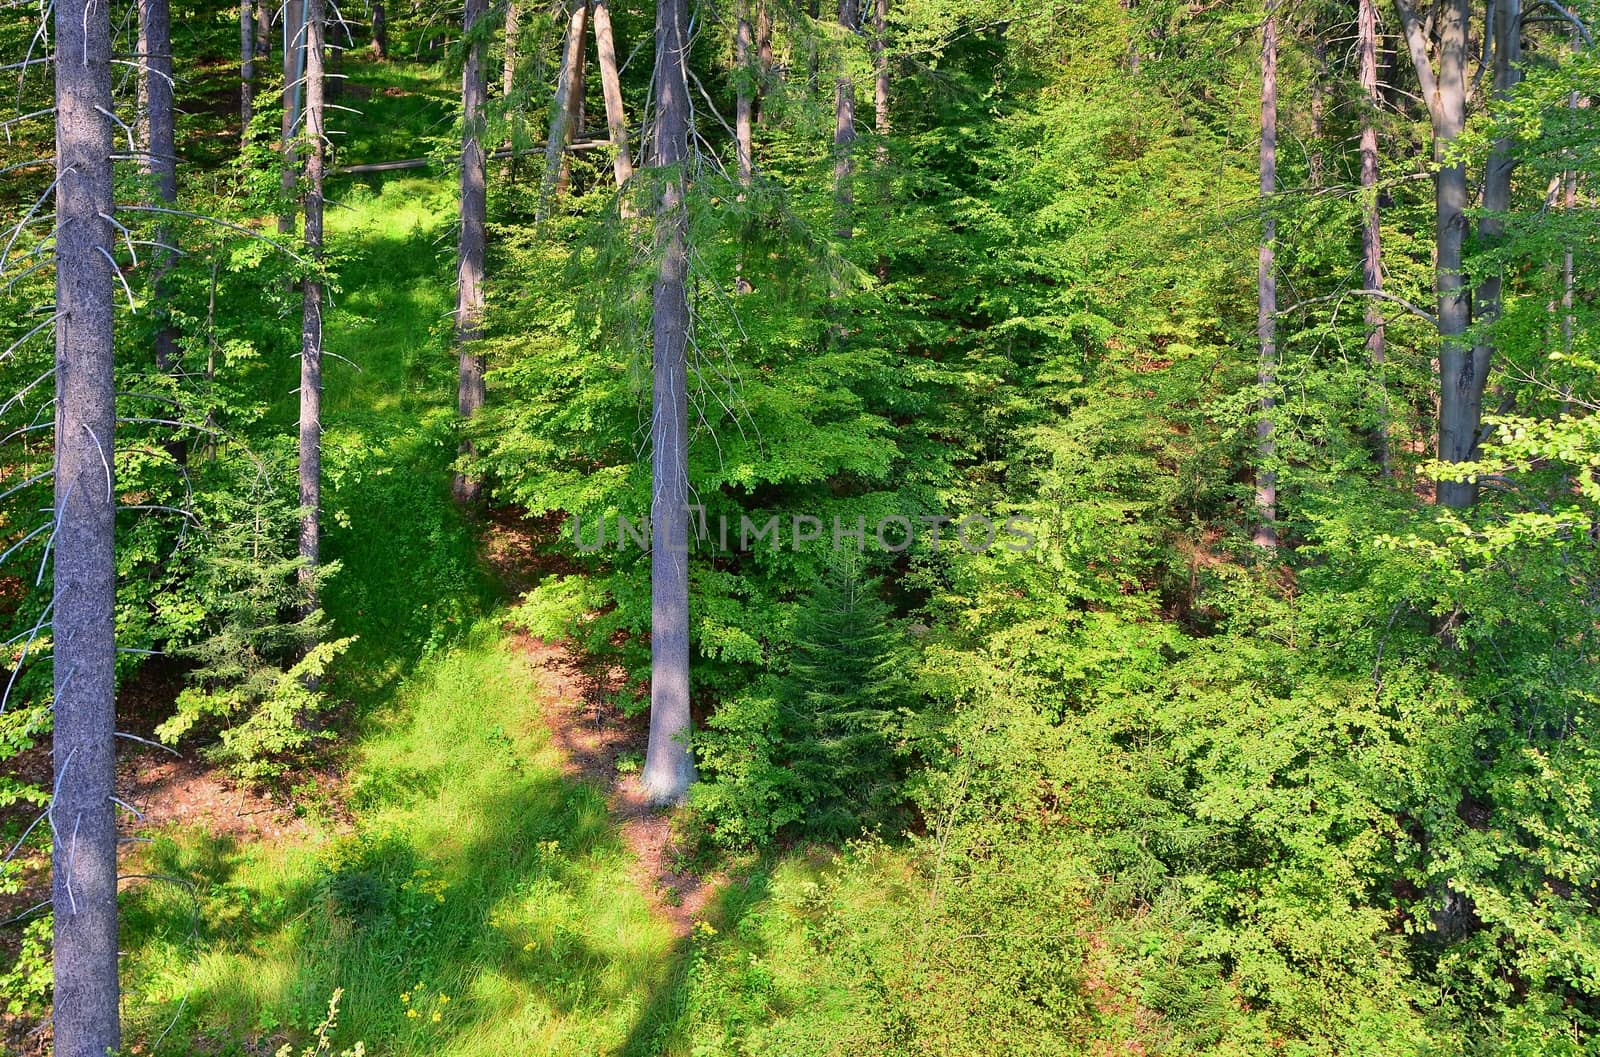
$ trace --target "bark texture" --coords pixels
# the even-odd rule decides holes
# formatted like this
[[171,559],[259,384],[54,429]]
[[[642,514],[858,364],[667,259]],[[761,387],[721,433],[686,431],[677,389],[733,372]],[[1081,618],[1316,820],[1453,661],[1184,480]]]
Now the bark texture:
[[[1467,182],[1464,163],[1442,164],[1465,126],[1467,91],[1466,62],[1469,0],[1442,0],[1436,22],[1437,73],[1424,26],[1408,0],[1395,0],[1395,6],[1432,123],[1435,161],[1440,163],[1435,175],[1435,212],[1437,324],[1440,335],[1440,403],[1438,429],[1438,456],[1443,463],[1468,460],[1476,446],[1487,365],[1480,362],[1465,338],[1471,321],[1470,293],[1462,272]],[[1462,509],[1474,503],[1476,487],[1463,480],[1439,480],[1437,503]]]
[[735,128],[737,179],[742,187],[749,187],[753,174],[753,117],[755,82],[754,71],[750,65],[754,33],[749,16],[747,0],[740,0],[737,13],[734,43],[734,61],[736,84]]
[[253,6],[250,0],[242,0],[239,11],[240,17],[240,51],[241,55],[240,90],[241,143],[249,144],[249,127],[254,114],[255,70],[255,23]]
[[[281,142],[282,157],[281,188],[285,202],[292,201],[298,174],[298,155],[296,145],[304,74],[305,34],[305,0],[284,0],[282,65],[283,71]],[[278,234],[287,236],[294,234],[296,219],[291,206],[278,219]]]
[[[853,145],[856,138],[855,120],[856,102],[854,79],[842,70],[835,83],[834,192],[835,196],[836,232],[840,238],[848,239],[853,237]],[[859,13],[858,0],[838,0],[838,23],[851,33],[859,30]]]
[[[1356,48],[1363,109],[1359,145],[1359,178],[1363,203],[1362,244],[1363,289],[1379,292],[1383,285],[1380,214],[1378,195],[1379,163],[1376,117],[1381,101],[1377,62],[1377,0],[1359,0]],[[1381,370],[1386,358],[1384,316],[1375,301],[1369,300],[1365,314],[1367,356],[1382,384]],[[1388,468],[1387,430],[1388,426],[1387,401],[1380,388],[1380,405],[1373,439],[1374,455],[1380,466]]]
[[1260,392],[1257,431],[1259,465],[1256,476],[1256,510],[1258,521],[1253,536],[1256,545],[1275,550],[1278,542],[1276,526],[1277,494],[1275,473],[1268,467],[1275,451],[1273,413],[1275,404],[1276,360],[1275,322],[1276,318],[1275,227],[1273,197],[1276,192],[1277,131],[1277,71],[1278,17],[1276,3],[1269,0],[1266,19],[1263,27],[1259,173],[1259,186],[1262,205],[1262,233],[1258,257],[1258,384]]
[[372,18],[372,29],[371,38],[372,50],[375,58],[381,61],[388,58],[388,43],[385,5],[379,0],[372,0],[371,6]]
[[686,68],[688,43],[687,0],[658,0],[654,89],[657,111],[652,155],[658,183],[656,230],[659,269],[653,292],[651,639],[652,662],[650,731],[641,781],[646,797],[657,803],[680,803],[696,776],[693,758],[686,741],[690,727],[687,428],[686,358],[690,317],[687,297],[688,225],[684,168],[689,146],[689,104]]
[[[323,290],[319,278],[314,274],[304,282],[299,429],[298,478],[301,515],[297,553],[304,562],[298,576],[310,590],[320,558],[321,415],[323,330],[322,324]],[[305,146],[308,185],[304,201],[306,256],[318,267],[323,257],[324,106],[323,101],[324,0],[306,0],[304,36]],[[307,608],[315,608],[315,596],[310,594]]]
[[112,223],[112,108],[109,5],[91,0],[56,0],[55,9],[57,137],[56,232],[56,393],[53,653],[55,794],[50,807],[54,925],[54,1052],[60,1057],[102,1057],[119,1049],[117,875],[114,806],[114,435]]
[[551,202],[564,182],[566,146],[571,141],[583,76],[588,5],[585,0],[572,0],[561,65],[552,106],[538,213],[540,221],[548,214]]
[[[613,167],[618,188],[623,190],[633,174],[627,122],[620,82],[620,74],[616,56],[616,47],[608,0],[594,0],[593,7],[594,26],[608,131],[614,150]],[[624,215],[632,214],[624,199]]]
[[[476,31],[487,12],[487,0],[467,0],[464,13],[464,36],[470,42],[464,64],[462,93],[464,117],[460,183],[460,215],[455,335],[458,351],[458,411],[463,420],[473,418],[485,402],[485,362],[475,346],[482,337],[486,243],[486,159],[482,141],[486,96],[486,44]],[[451,488],[457,501],[466,505],[479,501],[481,482],[458,472]],[[470,440],[462,440],[462,454],[471,454],[473,450]]]

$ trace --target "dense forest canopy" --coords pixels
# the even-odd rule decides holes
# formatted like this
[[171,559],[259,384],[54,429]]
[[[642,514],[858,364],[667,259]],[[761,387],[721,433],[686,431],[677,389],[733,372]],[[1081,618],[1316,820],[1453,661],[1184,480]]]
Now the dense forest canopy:
[[0,1036],[8,1053],[177,1054],[1585,1054],[1600,1042],[1600,325],[1600,76],[1593,0],[1003,0],[597,0],[333,1],[57,0],[4,7],[0,230]]

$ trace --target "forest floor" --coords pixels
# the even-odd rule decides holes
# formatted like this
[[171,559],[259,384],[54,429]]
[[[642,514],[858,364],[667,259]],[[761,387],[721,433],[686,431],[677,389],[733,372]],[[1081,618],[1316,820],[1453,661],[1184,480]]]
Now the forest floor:
[[[670,818],[647,808],[631,786],[630,766],[642,756],[644,723],[603,704],[594,681],[615,676],[584,669],[565,648],[506,629],[506,605],[535,580],[533,527],[503,514],[483,521],[463,516],[448,498],[454,450],[454,362],[446,326],[453,296],[454,194],[449,175],[405,174],[330,185],[329,250],[339,269],[325,345],[343,358],[325,372],[325,557],[341,563],[323,598],[338,633],[357,636],[332,684],[339,734],[324,768],[287,777],[272,794],[240,788],[185,747],[182,761],[152,747],[127,745],[121,765],[124,786],[145,817],[129,821],[122,914],[124,1021],[134,1054],[266,1054],[317,1027],[336,988],[343,990],[337,1035],[388,1055],[673,1053],[695,921],[720,918],[723,891],[679,867]],[[417,100],[449,98],[441,70],[409,69],[405,94],[364,93],[357,65],[352,93],[397,109],[394,121],[373,114],[354,131],[348,161],[381,154],[397,127],[438,124],[437,113]],[[48,1026],[12,1018],[6,1030],[9,1051],[48,1053]],[[294,382],[286,373],[274,420],[292,423]]]

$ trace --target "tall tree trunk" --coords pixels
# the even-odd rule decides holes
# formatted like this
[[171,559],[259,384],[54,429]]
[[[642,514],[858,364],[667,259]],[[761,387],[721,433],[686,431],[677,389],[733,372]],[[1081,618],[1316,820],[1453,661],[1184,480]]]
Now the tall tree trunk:
[[120,1048],[119,1018],[116,832],[114,813],[114,431],[112,226],[109,219],[113,209],[110,5],[92,0],[57,0],[55,5],[57,138],[56,229],[56,382],[53,673],[54,686],[52,903],[54,911],[54,1052],[60,1057],[101,1057]]
[[[1479,248],[1492,249],[1504,239],[1504,214],[1510,209],[1511,179],[1516,163],[1513,143],[1507,136],[1494,141],[1486,163],[1482,200],[1484,212],[1478,223]],[[1521,46],[1521,0],[1496,0],[1492,12],[1493,25],[1484,27],[1486,35],[1493,35],[1493,91],[1497,99],[1507,98],[1520,78]],[[1501,314],[1503,277],[1496,268],[1481,278],[1474,295],[1474,312],[1480,324],[1491,327]],[[1475,343],[1472,355],[1475,379],[1485,380],[1493,359],[1494,347],[1492,334],[1484,333]],[[1477,444],[1476,426],[1472,438],[1473,452]]]
[[[584,132],[586,118],[585,109],[587,82],[587,10],[590,0],[579,0],[585,10],[585,23],[579,35],[576,62],[567,99],[567,112],[563,148],[567,147]],[[570,188],[572,153],[563,149],[560,159],[557,194],[564,196]]]
[[686,0],[658,0],[654,89],[657,111],[652,152],[659,195],[656,210],[659,269],[653,293],[651,636],[651,717],[646,759],[641,778],[646,797],[657,803],[680,803],[695,777],[694,759],[686,742],[690,728],[689,529],[687,462],[688,427],[686,358],[690,320],[687,296],[688,224],[684,167],[689,149],[689,105],[687,75],[688,23]]
[[753,33],[748,10],[748,0],[738,0],[734,48],[736,102],[735,117],[737,178],[741,186],[747,188],[751,183],[753,172],[753,98],[755,90],[755,72],[751,66]]
[[1311,149],[1308,161],[1308,175],[1312,189],[1321,189],[1324,184],[1325,155],[1323,140],[1327,70],[1326,44],[1313,10],[1309,32],[1313,35],[1312,50],[1313,66],[1312,71],[1310,113],[1311,131]]
[[[856,98],[854,80],[842,69],[836,80],[834,149],[835,153],[834,180],[836,218],[836,232],[840,238],[848,239],[853,237],[853,167],[852,146],[856,138],[855,123]],[[859,27],[859,13],[858,0],[838,0],[838,23],[848,31],[855,32]]]
[[[303,84],[305,45],[305,0],[284,0],[282,65],[283,69],[281,144],[282,157],[281,188],[285,203],[292,203],[298,172],[296,138]],[[293,205],[289,204],[286,211],[278,217],[278,233],[287,236],[294,233],[296,220]]]
[[755,28],[758,74],[755,103],[755,120],[759,123],[764,122],[764,108],[765,98],[771,87],[775,61],[772,40],[772,22],[768,0],[755,0]]
[[[616,55],[614,33],[609,11],[609,0],[593,0],[593,14],[598,58],[609,138],[614,148],[613,166],[617,187],[622,191],[633,174],[627,123]],[[625,198],[623,205],[624,215],[632,215]]]
[[[147,171],[153,181],[158,201],[169,208],[176,204],[176,157],[170,11],[168,0],[139,0],[143,92],[147,102],[145,151]],[[153,283],[157,301],[154,352],[158,368],[164,371],[172,369],[176,351],[176,332],[165,304],[165,278],[173,263],[172,254],[156,246],[153,262]],[[170,245],[172,236],[169,224],[157,226],[156,242]]]
[[256,24],[254,36],[255,53],[259,70],[264,74],[267,62],[270,58],[271,34],[271,23],[274,7],[271,0],[254,0],[254,5]]
[[518,36],[520,29],[520,4],[512,2],[507,5],[503,34],[502,97],[509,97],[513,91],[518,57]]
[[382,0],[371,0],[371,44],[374,57],[380,61],[387,60],[389,51],[385,8]]
[[249,127],[254,114],[255,70],[255,42],[254,38],[255,22],[252,0],[241,0],[239,12],[240,16],[240,52],[241,56],[240,89],[241,145],[246,147],[249,142]]
[[1262,233],[1258,258],[1258,376],[1260,413],[1257,423],[1258,455],[1260,463],[1256,475],[1256,501],[1258,524],[1254,532],[1254,543],[1266,549],[1275,549],[1278,542],[1276,527],[1277,490],[1275,473],[1268,467],[1275,450],[1272,412],[1275,405],[1276,361],[1275,323],[1276,319],[1275,220],[1277,113],[1277,52],[1278,18],[1276,0],[1268,0],[1263,29],[1259,172],[1259,186],[1262,205]]
[[877,152],[880,166],[887,160],[887,138],[891,130],[889,98],[890,82],[887,42],[887,26],[888,0],[874,0],[873,41],[873,62],[875,74],[874,106],[875,110],[875,130],[879,138]]
[[548,216],[551,203],[559,188],[565,168],[565,148],[571,139],[573,118],[576,110],[574,98],[578,91],[584,62],[584,39],[588,9],[586,0],[570,0],[571,4],[562,61],[552,106],[545,156],[544,174],[537,211],[539,221]]
[[[487,12],[487,0],[467,0],[464,15],[464,37],[469,41],[462,81],[463,119],[460,189],[460,223],[458,245],[458,274],[455,327],[459,358],[458,411],[463,420],[472,418],[485,404],[485,362],[476,345],[483,335],[486,204],[485,152],[482,141],[485,117],[486,85],[485,43],[476,31]],[[464,505],[478,502],[482,483],[459,472],[453,482],[453,496]],[[460,448],[464,455],[473,453],[471,441],[464,439]]]
[[[1572,346],[1576,321],[1573,314],[1574,296],[1574,254],[1570,241],[1563,251],[1562,280],[1562,321],[1561,328],[1563,353],[1570,353]],[[1568,169],[1562,175],[1562,208],[1570,213],[1576,206],[1578,174],[1576,169]],[[1579,92],[1573,91],[1568,94],[1567,106],[1570,111],[1579,110]],[[1574,31],[1574,49],[1577,45],[1578,34]]]
[[[1381,101],[1377,67],[1377,0],[1359,0],[1357,35],[1359,82],[1364,96],[1359,147],[1363,218],[1362,233],[1362,265],[1364,290],[1380,291],[1383,284],[1381,246],[1380,207],[1378,199],[1379,162],[1376,118]],[[1367,355],[1380,384],[1380,405],[1373,438],[1375,459],[1386,472],[1388,465],[1388,407],[1382,384],[1382,368],[1386,358],[1384,317],[1375,300],[1369,297],[1365,313]]]
[[[322,355],[323,347],[322,284],[315,273],[304,282],[300,400],[298,478],[301,513],[298,553],[303,562],[299,575],[302,583],[311,590],[320,558],[320,518]],[[306,0],[304,44],[305,130],[307,179],[308,184],[304,201],[306,257],[319,268],[323,257],[323,189],[325,138],[323,96],[324,0]],[[308,608],[315,608],[315,594],[309,595]]]
[[[1435,161],[1440,163],[1435,176],[1436,289],[1440,340],[1440,406],[1438,428],[1438,457],[1443,463],[1468,461],[1476,446],[1487,363],[1480,365],[1466,338],[1471,316],[1470,294],[1462,272],[1467,182],[1464,162],[1444,163],[1465,125],[1467,89],[1466,58],[1469,15],[1469,0],[1442,0],[1438,16],[1438,69],[1436,73],[1423,26],[1409,0],[1394,1],[1432,123]],[[1439,480],[1437,502],[1448,507],[1465,508],[1474,502],[1476,487],[1466,480]]]

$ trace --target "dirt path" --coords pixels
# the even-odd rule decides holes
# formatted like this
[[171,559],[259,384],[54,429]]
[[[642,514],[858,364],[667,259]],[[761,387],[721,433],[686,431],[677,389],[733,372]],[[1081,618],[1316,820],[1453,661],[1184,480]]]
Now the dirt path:
[[670,923],[676,936],[687,936],[720,886],[720,876],[702,877],[678,868],[679,848],[673,832],[673,813],[652,808],[642,795],[634,774],[618,774],[618,762],[626,758],[642,759],[647,739],[647,724],[644,716],[627,717],[609,699],[623,677],[620,670],[598,671],[582,666],[568,648],[516,631],[513,641],[529,662],[542,689],[541,716],[570,776],[595,784],[605,792],[610,812],[632,857],[629,876],[657,912]]

